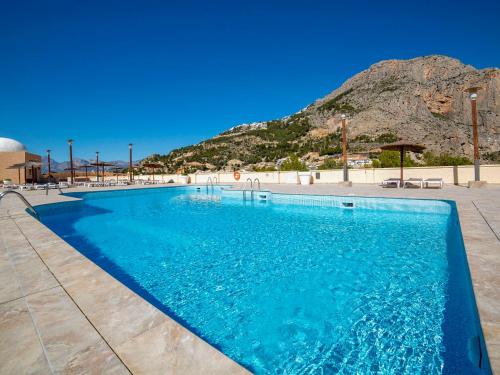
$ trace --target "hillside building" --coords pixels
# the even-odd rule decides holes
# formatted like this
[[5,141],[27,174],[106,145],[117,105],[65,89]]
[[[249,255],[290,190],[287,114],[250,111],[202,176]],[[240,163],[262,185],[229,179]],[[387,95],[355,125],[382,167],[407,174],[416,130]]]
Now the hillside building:
[[41,176],[41,156],[28,152],[25,146],[21,143],[13,139],[0,137],[0,182],[4,180],[10,180],[14,183],[22,184],[27,183],[34,183],[38,182]]

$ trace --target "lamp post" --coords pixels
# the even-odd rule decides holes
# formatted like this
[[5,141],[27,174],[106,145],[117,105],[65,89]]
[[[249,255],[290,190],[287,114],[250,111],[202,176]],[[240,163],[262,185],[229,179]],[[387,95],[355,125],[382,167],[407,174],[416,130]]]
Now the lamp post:
[[99,182],[99,151],[96,151],[96,181]]
[[345,184],[349,181],[348,174],[347,153],[347,144],[346,123],[346,115],[342,113],[341,117],[342,123],[342,141],[343,163],[343,180]]
[[469,97],[471,102],[472,121],[473,133],[473,149],[474,167],[474,171],[475,181],[480,181],[480,163],[479,159],[478,140],[477,117],[477,92],[472,92]]
[[73,141],[74,140],[70,139],[68,141],[69,148],[70,166],[70,177],[71,185],[75,184],[74,183],[74,177],[73,162],[73,158],[72,149]]
[[478,87],[472,87],[465,90],[469,93],[469,97],[471,104],[472,129],[473,131],[473,148],[474,170],[474,182],[470,181],[469,183],[469,187],[477,186],[478,187],[482,186],[486,183],[480,180],[480,163],[478,141],[478,134],[477,111],[477,99],[478,97],[477,92],[482,88]]
[[133,180],[133,174],[132,157],[132,149],[133,145],[131,142],[129,145],[129,181],[132,182]]
[[47,154],[48,171],[48,180],[50,183],[51,169],[51,150],[49,149],[46,150]]

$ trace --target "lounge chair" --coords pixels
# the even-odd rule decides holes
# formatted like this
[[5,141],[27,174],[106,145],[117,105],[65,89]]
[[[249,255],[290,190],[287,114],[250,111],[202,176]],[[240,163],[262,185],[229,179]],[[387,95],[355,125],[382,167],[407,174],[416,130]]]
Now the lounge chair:
[[19,189],[22,190],[32,190],[34,189],[34,185],[32,184],[21,184],[23,185],[19,185]]
[[444,186],[444,182],[442,178],[429,178],[424,180],[424,186],[427,188],[433,187],[441,188],[441,190]]
[[403,188],[414,187],[424,188],[423,187],[423,179],[421,178],[408,178],[410,179],[404,180],[403,184]]
[[382,187],[394,187],[399,188],[400,186],[401,180],[398,178],[391,178],[384,180],[382,183]]
[[11,179],[5,179],[4,181],[3,179],[2,187],[6,189],[14,189],[18,188],[18,185],[14,184]]

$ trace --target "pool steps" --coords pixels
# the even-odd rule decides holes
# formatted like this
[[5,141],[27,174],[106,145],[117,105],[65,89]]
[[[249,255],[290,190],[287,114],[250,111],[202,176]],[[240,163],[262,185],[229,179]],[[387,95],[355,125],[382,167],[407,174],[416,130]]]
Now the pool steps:
[[[351,210],[364,209],[391,211],[404,211],[439,214],[450,214],[452,207],[448,202],[439,200],[413,199],[381,198],[376,198],[355,196],[311,195],[273,193],[267,190],[263,190],[255,191],[254,189],[251,195],[251,200],[264,201],[275,204],[288,204],[327,207],[333,207]],[[247,194],[248,190],[243,189],[225,188],[223,187],[220,194],[222,199],[240,199],[247,200],[248,196]]]

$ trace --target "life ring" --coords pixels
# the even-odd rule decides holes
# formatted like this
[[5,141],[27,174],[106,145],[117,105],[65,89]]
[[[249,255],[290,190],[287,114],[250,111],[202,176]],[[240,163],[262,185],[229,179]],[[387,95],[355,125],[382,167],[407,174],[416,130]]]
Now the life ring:
[[241,176],[239,172],[237,171],[236,170],[233,174],[234,179],[237,181],[241,178]]

